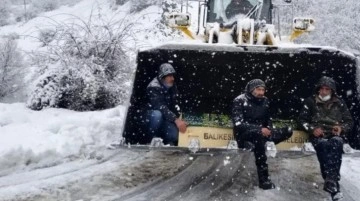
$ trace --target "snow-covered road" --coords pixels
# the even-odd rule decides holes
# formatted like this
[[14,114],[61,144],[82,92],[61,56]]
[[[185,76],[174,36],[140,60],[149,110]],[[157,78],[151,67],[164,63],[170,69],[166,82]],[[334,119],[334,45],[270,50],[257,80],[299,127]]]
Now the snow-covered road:
[[[77,160],[52,167],[36,169],[29,171],[14,173],[0,178],[0,201],[62,200],[83,200],[117,200],[121,201],[162,200],[248,200],[324,200],[329,197],[322,189],[323,182],[319,173],[319,169],[315,154],[308,157],[297,152],[280,152],[276,158],[269,158],[270,173],[272,178],[278,188],[265,192],[257,187],[257,179],[253,155],[247,152],[203,153],[194,155],[183,151],[153,151],[126,149],[106,150],[101,158]],[[356,153],[352,155],[344,155],[341,186],[348,201],[355,201],[360,196],[358,183],[356,175],[360,172],[353,166],[359,164],[360,154]],[[343,171],[353,171],[345,173]]]
[[130,190],[147,183],[163,179],[171,176],[183,166],[187,163],[185,156],[174,153],[166,154],[168,153],[144,152],[135,152],[124,150],[110,150],[106,152],[104,157],[100,159],[91,159],[77,160],[52,167],[11,174],[6,176],[0,177],[0,200],[10,200],[14,201],[27,200],[92,200],[112,200],[118,197],[119,194],[130,191]]

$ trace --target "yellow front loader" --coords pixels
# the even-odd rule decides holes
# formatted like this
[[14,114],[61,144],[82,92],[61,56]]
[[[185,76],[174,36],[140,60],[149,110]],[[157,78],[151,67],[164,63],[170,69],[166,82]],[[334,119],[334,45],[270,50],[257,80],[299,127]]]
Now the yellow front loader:
[[179,133],[179,147],[198,146],[205,149],[212,148],[233,148],[233,126],[230,119],[231,106],[233,99],[242,93],[248,81],[255,78],[263,79],[267,86],[267,96],[271,101],[272,116],[275,125],[286,125],[295,129],[292,138],[278,145],[277,149],[290,150],[299,150],[309,137],[300,128],[297,123],[297,118],[302,107],[304,99],[312,95],[315,84],[320,77],[325,75],[334,78],[338,85],[338,92],[345,100],[355,121],[353,132],[349,137],[351,145],[359,149],[360,101],[358,80],[359,70],[357,58],[353,55],[331,47],[300,45],[293,44],[292,41],[301,34],[314,30],[314,20],[310,18],[295,18],[292,23],[292,34],[287,37],[281,37],[272,23],[272,10],[273,6],[271,0],[249,0],[248,6],[241,9],[236,8],[233,0],[199,0],[198,28],[195,32],[190,29],[191,17],[188,12],[170,13],[167,17],[167,25],[179,29],[193,41],[167,44],[154,48],[138,52],[137,66],[130,106],[128,110],[123,136],[126,144],[132,145],[136,144],[149,145],[151,141],[146,131],[145,106],[147,100],[145,94],[147,85],[157,74],[159,66],[163,63],[171,63],[175,68],[182,118],[190,123],[186,133]]

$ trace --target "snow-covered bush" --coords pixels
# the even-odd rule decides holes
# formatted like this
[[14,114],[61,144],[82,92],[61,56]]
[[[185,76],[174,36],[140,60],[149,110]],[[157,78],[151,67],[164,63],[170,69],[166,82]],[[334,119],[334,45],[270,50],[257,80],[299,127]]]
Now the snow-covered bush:
[[25,11],[27,12],[23,12],[19,13],[18,14],[15,20],[18,22],[23,21],[27,21],[32,19],[38,16],[40,11],[29,6],[29,8]]
[[19,90],[23,86],[24,68],[22,61],[22,56],[17,47],[16,39],[13,39],[17,37],[8,36],[0,39],[0,99],[4,98],[4,97],[12,94]]
[[23,20],[27,21],[41,15],[41,13],[54,10],[58,8],[60,6],[60,2],[57,0],[34,0],[30,1],[24,1],[23,8],[20,12],[18,9],[18,11],[14,13],[15,17],[16,22],[25,21]]
[[162,1],[160,0],[131,0],[131,6],[130,11],[131,13],[138,12],[139,12],[145,9],[150,6],[155,5],[161,5]]
[[45,107],[56,107],[58,104],[61,94],[59,83],[59,76],[55,74],[50,74],[52,75],[45,75],[39,78],[39,80],[37,84],[28,101],[28,106],[32,109],[36,110],[40,110]]
[[[109,108],[122,103],[127,100],[130,92],[128,84],[132,73],[132,68],[127,53],[133,50],[129,46],[134,39],[132,38],[131,31],[133,24],[124,18],[121,22],[107,22],[98,15],[96,16],[91,16],[89,21],[86,22],[76,17],[71,19],[71,24],[66,22],[58,22],[56,26],[52,29],[54,34],[51,41],[46,46],[51,54],[48,58],[39,60],[39,78],[36,82],[36,86],[30,95],[28,101],[28,106],[33,109],[39,110],[45,107],[56,107],[65,108],[82,111],[87,110],[93,110]],[[35,58],[44,57],[44,55],[40,55]]]
[[59,6],[59,1],[57,0],[33,0],[32,3],[33,8],[34,8],[39,11],[51,11],[57,9]]
[[43,44],[43,46],[45,46],[51,42],[55,39],[56,34],[55,30],[51,29],[43,29],[39,31],[39,39]]
[[10,4],[8,0],[1,0],[0,7],[0,26],[3,26],[8,24],[8,20],[10,15]]
[[25,22],[32,19],[36,17],[42,12],[44,12],[43,10],[37,7],[34,7],[34,6],[30,0],[24,0],[26,1],[16,2],[10,2],[13,4],[12,7],[13,8],[11,11],[12,20],[11,20],[10,24],[12,24],[16,22]]
[[115,5],[120,5],[120,6],[125,4],[125,3],[129,1],[130,0],[115,0]]

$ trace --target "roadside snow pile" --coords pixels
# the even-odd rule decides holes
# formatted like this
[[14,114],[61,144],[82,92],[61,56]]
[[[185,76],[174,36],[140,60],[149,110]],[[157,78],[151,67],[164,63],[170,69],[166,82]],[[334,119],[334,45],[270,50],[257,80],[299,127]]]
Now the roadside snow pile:
[[79,158],[102,158],[101,153],[108,143],[112,142],[120,136],[122,131],[125,110],[125,106],[119,106],[108,110],[93,112],[78,112],[62,109],[45,109],[41,111],[33,111],[25,107],[24,103],[6,104],[0,104],[0,176],[16,170],[29,168],[31,169],[52,166],[67,161]]

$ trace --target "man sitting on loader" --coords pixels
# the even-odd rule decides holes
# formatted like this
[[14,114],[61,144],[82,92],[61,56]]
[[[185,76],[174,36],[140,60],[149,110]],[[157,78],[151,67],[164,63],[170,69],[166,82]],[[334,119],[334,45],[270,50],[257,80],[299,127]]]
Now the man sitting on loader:
[[299,121],[304,130],[309,134],[311,143],[312,143],[316,151],[322,176],[325,181],[324,190],[330,193],[333,200],[340,200],[343,196],[340,191],[339,181],[340,179],[340,169],[341,165],[344,139],[351,130],[353,125],[353,121],[350,113],[345,103],[336,93],[336,85],[334,79],[327,77],[322,77],[316,86],[314,95],[306,99],[302,110],[299,117]]
[[277,144],[291,137],[292,135],[292,129],[287,127],[281,128],[273,128],[269,112],[269,102],[268,98],[264,96],[265,90],[265,82],[259,79],[249,81],[246,87],[245,93],[235,98],[232,108],[232,119],[234,126],[234,135],[237,141],[239,148],[244,148],[244,143],[252,143],[255,147],[254,152],[259,182],[259,187],[265,190],[275,188],[275,186],[270,179],[268,171],[267,158],[265,151],[265,144],[269,141]]
[[153,79],[149,84],[146,91],[148,100],[148,119],[147,117],[148,125],[148,132],[150,138],[159,137],[163,139],[164,144],[169,144],[177,147],[178,141],[178,132],[186,132],[186,122],[178,118],[180,117],[178,109],[177,111],[178,106],[176,105],[177,91],[174,75],[176,73],[172,65],[168,63],[163,63],[165,64],[160,65],[158,76]]

